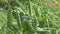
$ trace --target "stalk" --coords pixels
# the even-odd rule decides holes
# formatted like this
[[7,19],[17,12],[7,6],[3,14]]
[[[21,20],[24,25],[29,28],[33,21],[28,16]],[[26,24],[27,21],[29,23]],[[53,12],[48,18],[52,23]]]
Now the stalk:
[[29,4],[29,12],[30,16],[32,12],[31,9],[31,5],[30,0],[28,0]]

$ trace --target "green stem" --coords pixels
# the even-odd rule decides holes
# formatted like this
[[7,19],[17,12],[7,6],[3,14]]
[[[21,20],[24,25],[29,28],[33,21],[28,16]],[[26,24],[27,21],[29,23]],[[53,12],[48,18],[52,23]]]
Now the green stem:
[[31,9],[31,5],[30,0],[29,1],[29,12],[31,16],[31,11],[32,13]]

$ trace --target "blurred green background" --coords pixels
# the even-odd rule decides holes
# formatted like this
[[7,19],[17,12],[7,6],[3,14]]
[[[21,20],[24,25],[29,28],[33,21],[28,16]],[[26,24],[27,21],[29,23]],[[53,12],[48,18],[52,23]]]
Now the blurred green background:
[[0,0],[0,34],[60,34],[60,6],[56,6],[56,2],[60,2],[60,0]]

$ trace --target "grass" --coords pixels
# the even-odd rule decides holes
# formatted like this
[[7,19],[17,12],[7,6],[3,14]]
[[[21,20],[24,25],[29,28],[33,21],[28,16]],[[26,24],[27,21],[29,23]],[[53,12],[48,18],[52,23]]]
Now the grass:
[[60,7],[56,6],[55,3],[56,0],[54,0],[51,2],[48,0],[0,0],[0,34],[60,34],[60,13],[59,15],[60,9],[59,11]]

